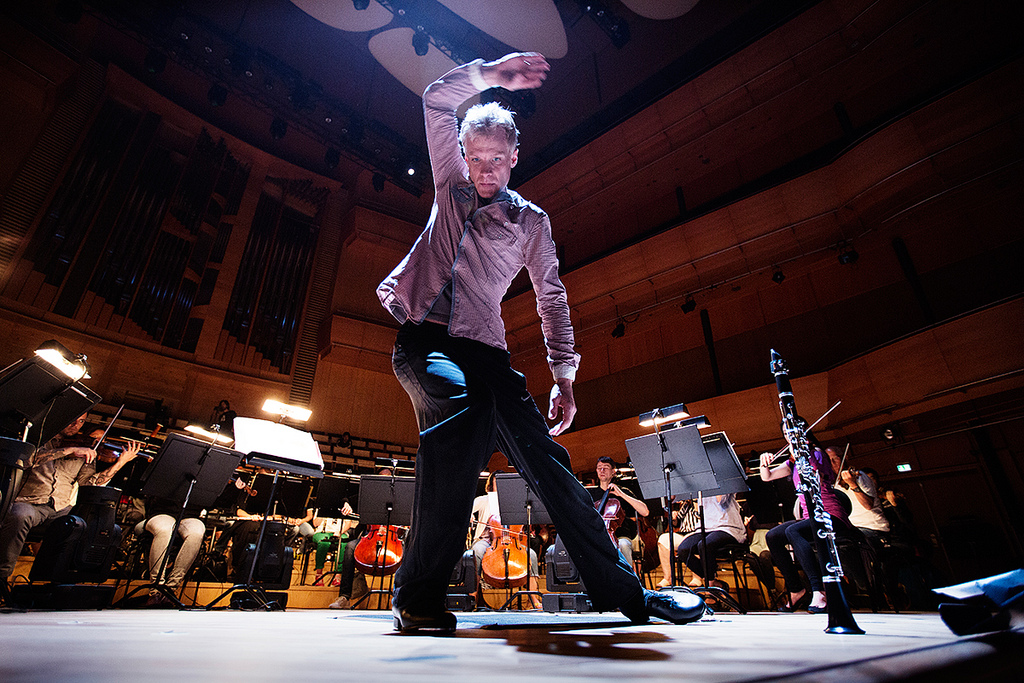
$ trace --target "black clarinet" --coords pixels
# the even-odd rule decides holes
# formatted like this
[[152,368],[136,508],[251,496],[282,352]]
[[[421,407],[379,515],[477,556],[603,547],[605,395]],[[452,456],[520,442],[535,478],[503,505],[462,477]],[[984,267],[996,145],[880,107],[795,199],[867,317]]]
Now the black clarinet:
[[817,551],[824,563],[823,582],[826,596],[829,621],[826,633],[863,634],[854,619],[841,585],[843,573],[831,517],[824,508],[818,474],[811,462],[811,449],[806,427],[807,422],[798,416],[786,363],[773,348],[771,352],[771,371],[775,378],[783,421],[783,432],[793,451],[800,482],[798,492],[803,497],[814,527]]

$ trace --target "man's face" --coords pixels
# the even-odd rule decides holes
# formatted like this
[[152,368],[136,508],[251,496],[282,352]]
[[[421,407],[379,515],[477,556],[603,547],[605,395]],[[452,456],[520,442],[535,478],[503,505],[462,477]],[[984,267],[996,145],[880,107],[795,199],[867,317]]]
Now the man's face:
[[86,420],[86,416],[82,415],[74,422],[70,424],[61,431],[66,436],[72,436],[78,433],[80,429],[84,426]]
[[594,469],[600,482],[607,483],[613,479],[615,472],[614,468],[610,463],[599,462]]
[[468,165],[470,179],[481,197],[490,199],[507,186],[512,168],[516,165],[518,150],[510,145],[501,133],[468,135],[464,141],[465,159]]

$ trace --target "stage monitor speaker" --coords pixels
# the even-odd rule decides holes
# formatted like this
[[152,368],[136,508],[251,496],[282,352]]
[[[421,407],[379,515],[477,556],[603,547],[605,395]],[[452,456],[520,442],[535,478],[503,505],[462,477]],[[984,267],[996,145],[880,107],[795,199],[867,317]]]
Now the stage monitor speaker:
[[69,514],[53,519],[47,529],[29,574],[30,580],[57,583],[104,583],[109,576],[115,555],[121,540],[122,529],[115,522],[115,512],[121,493],[120,489],[98,486],[82,486],[79,491],[78,501]]
[[[293,549],[285,543],[287,531],[285,523],[277,521],[268,521],[266,527],[252,581],[265,589],[276,590],[286,590],[290,587],[293,562]],[[240,566],[236,571],[235,578],[248,576],[255,551],[255,541],[246,544]]]
[[460,559],[453,570],[449,583],[446,600],[446,609],[453,611],[473,611],[476,606],[475,594],[477,589],[477,578],[474,554],[472,550],[467,550]]
[[546,587],[549,592],[556,593],[584,593],[586,589],[572,560],[565,549],[560,537],[556,537],[555,543],[548,548],[545,554],[546,572]]

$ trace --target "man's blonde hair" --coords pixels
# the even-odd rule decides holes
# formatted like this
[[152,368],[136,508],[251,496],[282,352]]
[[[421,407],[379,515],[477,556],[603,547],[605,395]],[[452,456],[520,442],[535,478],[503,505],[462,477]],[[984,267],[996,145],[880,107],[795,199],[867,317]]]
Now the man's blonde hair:
[[502,107],[497,102],[491,102],[484,104],[476,104],[469,108],[461,125],[459,135],[459,141],[464,147],[466,138],[479,135],[491,135],[495,134],[504,135],[511,149],[515,149],[518,144],[518,131],[513,118],[513,112]]

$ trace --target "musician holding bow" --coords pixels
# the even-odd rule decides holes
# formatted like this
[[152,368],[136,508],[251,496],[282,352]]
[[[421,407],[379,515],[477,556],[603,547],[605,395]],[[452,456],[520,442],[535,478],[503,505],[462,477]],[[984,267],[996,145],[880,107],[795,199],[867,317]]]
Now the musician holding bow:
[[119,469],[134,459],[141,448],[140,444],[131,442],[116,464],[97,474],[95,463],[97,455],[93,438],[74,440],[87,421],[84,413],[34,453],[20,491],[0,526],[0,593],[5,592],[6,583],[13,571],[29,531],[55,517],[68,514],[72,508],[75,486],[105,486]]
[[[779,607],[779,611],[792,612],[806,604],[810,613],[822,613],[826,611],[827,603],[822,576],[823,572],[821,564],[814,550],[814,528],[803,496],[798,496],[798,519],[785,522],[771,529],[765,537],[773,562],[783,576],[788,594],[786,602]],[[828,456],[808,431],[808,441],[814,445],[810,455],[810,462],[818,477],[824,511],[831,516],[833,527],[838,535],[849,534],[850,527],[847,514],[831,486],[836,476]],[[800,489],[799,473],[791,450],[788,458],[776,466],[773,453],[763,453],[760,457],[759,472],[761,480],[766,481],[792,477],[795,488]],[[797,565],[802,568],[810,585],[811,593],[808,601],[806,590],[800,580]],[[787,550],[786,545],[792,547],[792,554]]]
[[598,459],[595,470],[598,480],[598,487],[590,490],[593,499],[598,506],[604,499],[604,504],[598,509],[615,538],[620,551],[628,563],[632,566],[633,539],[637,536],[637,515],[645,517],[649,516],[649,508],[643,500],[635,496],[633,490],[626,490],[613,480],[617,472],[614,460],[606,455]]

